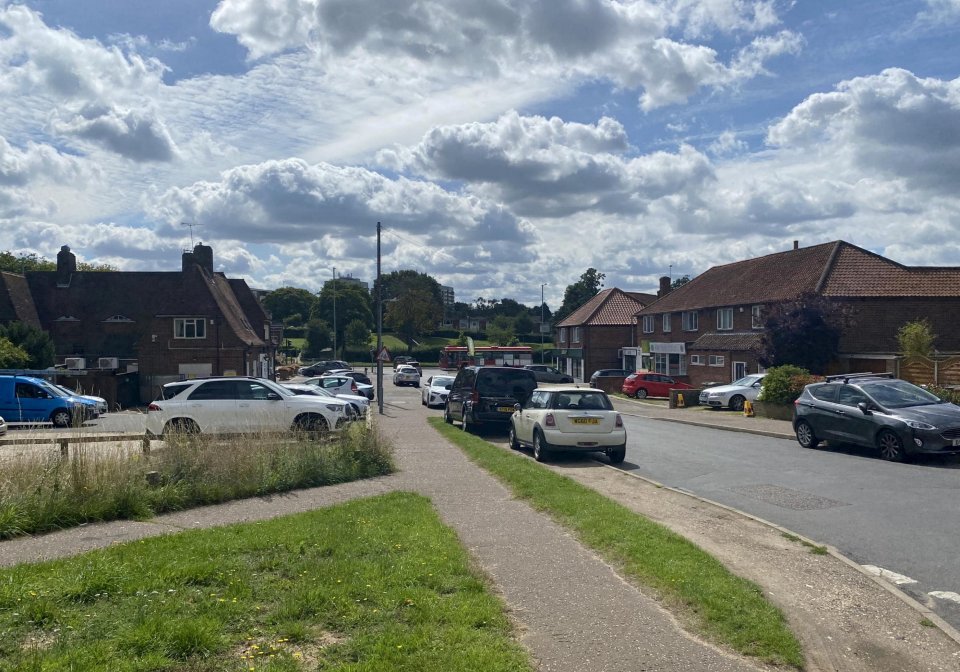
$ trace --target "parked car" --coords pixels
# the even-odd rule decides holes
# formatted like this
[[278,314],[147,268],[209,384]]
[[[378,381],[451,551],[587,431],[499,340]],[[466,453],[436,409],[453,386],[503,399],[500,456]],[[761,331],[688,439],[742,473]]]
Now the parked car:
[[591,387],[596,387],[596,382],[599,377],[626,377],[634,373],[630,370],[620,369],[601,369],[593,372],[590,377],[589,382]]
[[444,406],[450,389],[455,379],[455,376],[449,375],[436,375],[428,378],[421,392],[421,403],[427,407],[440,406]]
[[622,393],[636,398],[657,397],[669,397],[671,389],[693,389],[691,385],[667,375],[640,370],[627,376],[621,388]]
[[405,364],[398,366],[395,370],[393,377],[393,384],[397,386],[406,385],[411,385],[415,387],[420,387],[420,374],[415,367]]
[[730,384],[711,387],[703,390],[699,397],[699,404],[716,408],[728,408],[734,411],[742,411],[746,400],[755,401],[760,391],[765,373],[746,375]]
[[330,371],[340,369],[351,369],[350,365],[346,362],[341,360],[323,360],[298,369],[298,374],[304,376],[318,376]]
[[324,397],[341,399],[350,403],[350,419],[358,419],[366,416],[369,410],[370,401],[364,395],[359,395],[336,393],[336,394],[316,385],[286,383],[282,385],[295,394],[307,394]]
[[171,389],[162,391],[159,399],[149,404],[146,421],[147,432],[154,435],[165,435],[171,432],[225,434],[295,430],[322,433],[339,428],[348,417],[350,403],[341,399],[304,395],[296,395],[279,384],[269,380],[247,377],[228,377],[224,378],[201,378],[167,384]]
[[97,415],[101,415],[108,412],[108,406],[105,399],[94,395],[85,395],[66,387],[62,385],[53,384],[65,394],[77,396],[84,400],[91,401],[94,405]]
[[1,415],[0,418],[0,436],[4,436],[7,432],[7,425],[5,421]]
[[324,375],[302,381],[302,384],[318,386],[335,394],[342,394],[359,395],[359,384],[351,377],[343,375]]
[[45,380],[28,376],[0,375],[0,414],[10,422],[50,422],[57,427],[67,427],[97,415],[94,403],[71,394],[67,394]]
[[466,432],[475,427],[493,426],[504,427],[509,425],[516,403],[525,404],[538,384],[534,372],[524,368],[506,367],[465,366],[459,370],[449,392],[444,410],[444,420],[448,423],[458,420]]
[[533,372],[538,382],[555,383],[574,383],[573,377],[560,371],[554,367],[540,364],[534,365],[525,365],[523,368]]
[[375,398],[375,386],[369,376],[362,372],[350,370],[340,370],[336,374],[351,377],[357,382],[358,388],[358,393],[364,396],[371,401]]
[[960,454],[960,406],[950,403],[911,383],[893,378],[891,374],[849,374],[840,376],[828,376],[826,381],[807,385],[795,403],[794,431],[801,446],[813,449],[823,440],[847,443],[876,448],[881,458],[892,461],[902,461],[917,453]]
[[523,446],[532,446],[534,459],[543,462],[555,451],[578,452],[603,452],[613,464],[622,463],[625,457],[626,443],[626,432],[621,416],[614,408],[606,393],[598,389],[570,386],[558,386],[535,389],[524,405],[517,404],[511,417],[509,444],[515,450]]

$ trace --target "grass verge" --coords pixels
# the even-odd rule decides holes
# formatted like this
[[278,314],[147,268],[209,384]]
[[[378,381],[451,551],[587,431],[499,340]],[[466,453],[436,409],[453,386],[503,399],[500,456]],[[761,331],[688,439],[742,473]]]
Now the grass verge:
[[766,600],[758,586],[729,572],[720,562],[684,538],[567,477],[557,474],[533,461],[507,451],[444,423],[441,418],[430,418],[429,422],[448,439],[460,447],[476,462],[510,487],[515,495],[574,531],[580,540],[619,567],[624,574],[657,590],[663,601],[693,628],[711,640],[743,654],[766,662],[803,668],[803,655],[799,642],[789,629],[782,612]]
[[427,499],[408,493],[394,493],[271,521],[188,532],[126,544],[59,561],[17,566],[0,572],[0,670],[200,670],[208,672],[247,670],[285,672],[304,670],[532,671],[528,656],[516,642],[501,605],[472,568],[454,533],[441,523]]
[[367,478],[391,472],[394,468],[390,450],[376,432],[359,422],[326,440],[291,435],[287,437],[247,435],[215,440],[202,437],[181,437],[146,456],[138,451],[108,449],[102,444],[77,445],[65,460],[56,451],[26,452],[18,457],[5,458],[0,471],[0,539],[70,527],[89,522],[123,519],[144,519],[160,513],[237,499]]

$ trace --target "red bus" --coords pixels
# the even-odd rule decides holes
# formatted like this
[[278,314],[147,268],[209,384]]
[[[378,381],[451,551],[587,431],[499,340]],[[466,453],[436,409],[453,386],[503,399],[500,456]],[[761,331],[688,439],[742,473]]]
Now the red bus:
[[533,352],[531,346],[475,346],[473,355],[469,355],[468,346],[445,346],[440,355],[439,365],[442,369],[451,370],[457,370],[463,366],[480,365],[513,366],[518,367],[533,364]]

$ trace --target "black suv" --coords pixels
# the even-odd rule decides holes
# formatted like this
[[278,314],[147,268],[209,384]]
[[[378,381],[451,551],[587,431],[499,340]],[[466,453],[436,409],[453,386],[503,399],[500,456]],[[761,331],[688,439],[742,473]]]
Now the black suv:
[[503,428],[508,426],[516,404],[524,405],[538,384],[534,372],[523,368],[487,366],[467,366],[459,371],[450,389],[444,411],[444,419],[448,424],[459,419],[465,432],[476,426],[497,426]]
[[795,403],[794,431],[801,446],[814,448],[823,440],[854,444],[877,448],[882,459],[900,461],[916,453],[960,454],[960,406],[949,403],[921,388],[905,381],[893,378],[891,374],[868,374],[829,375],[824,382],[807,385]]
[[601,369],[593,372],[589,379],[589,383],[591,387],[596,387],[596,382],[599,377],[620,377],[625,378],[635,372],[634,371],[622,369]]

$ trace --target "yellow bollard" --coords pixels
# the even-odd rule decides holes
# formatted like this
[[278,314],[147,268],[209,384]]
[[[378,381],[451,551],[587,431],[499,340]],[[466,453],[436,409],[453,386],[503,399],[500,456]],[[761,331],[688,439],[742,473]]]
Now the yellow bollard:
[[751,400],[745,400],[743,407],[743,413],[744,417],[754,417],[755,415]]
[[683,408],[685,407],[685,403],[683,395],[683,393],[678,393],[677,396],[676,407],[679,408]]

